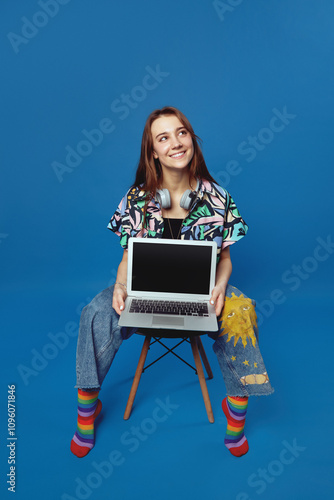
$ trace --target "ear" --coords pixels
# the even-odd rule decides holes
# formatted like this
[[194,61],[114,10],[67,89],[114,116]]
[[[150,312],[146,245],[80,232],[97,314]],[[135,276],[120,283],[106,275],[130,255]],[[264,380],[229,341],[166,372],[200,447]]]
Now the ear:
[[158,157],[157,153],[153,150],[153,155],[156,160]]

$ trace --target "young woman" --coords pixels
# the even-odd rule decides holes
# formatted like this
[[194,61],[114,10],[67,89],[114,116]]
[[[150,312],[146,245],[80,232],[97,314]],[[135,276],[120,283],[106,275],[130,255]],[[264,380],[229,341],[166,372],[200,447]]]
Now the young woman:
[[135,181],[120,203],[107,227],[120,236],[120,243],[124,250],[123,256],[119,266],[115,285],[101,292],[82,310],[77,349],[77,360],[78,416],[77,429],[71,443],[71,451],[78,457],[86,456],[95,445],[94,422],[102,407],[98,394],[104,379],[123,340],[129,338],[136,329],[117,326],[127,294],[126,282],[127,270],[127,245],[129,237],[164,238],[202,240],[214,240],[218,244],[216,281],[210,300],[215,306],[219,327],[218,331],[208,335],[215,341],[213,345],[224,378],[227,394],[222,403],[222,407],[227,419],[225,445],[234,456],[241,456],[248,452],[248,443],[244,433],[245,420],[249,395],[267,395],[273,392],[258,345],[258,335],[254,302],[228,283],[232,270],[230,246],[244,236],[248,229],[229,193],[215,183],[208,170],[192,127],[187,118],[176,108],[166,107],[152,112],[148,118],[143,133],[140,158]]

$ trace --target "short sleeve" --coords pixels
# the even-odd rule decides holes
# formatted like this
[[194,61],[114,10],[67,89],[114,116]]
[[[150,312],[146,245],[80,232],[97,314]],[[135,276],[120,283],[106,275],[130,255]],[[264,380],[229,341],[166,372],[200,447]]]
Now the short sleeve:
[[246,235],[248,230],[248,226],[242,217],[232,197],[229,193],[225,191],[226,195],[226,207],[224,219],[223,238],[222,249],[238,241]]
[[127,205],[127,194],[122,199],[117,208],[115,212],[111,218],[107,227],[109,229],[115,233],[116,235],[120,236],[120,243],[123,248],[126,249],[128,245],[127,244],[129,236],[127,229],[127,223],[128,215],[126,207]]
[[122,199],[115,212],[111,218],[107,227],[117,235],[120,236],[120,245],[126,250],[128,246],[128,239],[133,236],[138,236],[142,231],[142,220],[141,203],[133,203],[137,191],[136,188],[131,188]]

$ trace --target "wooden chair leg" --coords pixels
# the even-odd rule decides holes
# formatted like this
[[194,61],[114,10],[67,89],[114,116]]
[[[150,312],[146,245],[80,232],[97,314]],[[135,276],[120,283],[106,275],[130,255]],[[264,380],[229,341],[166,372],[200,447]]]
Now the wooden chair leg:
[[198,348],[204,365],[209,379],[211,379],[213,378],[213,374],[203,346],[202,342],[200,337],[198,335],[197,340]]
[[190,337],[191,345],[194,359],[199,379],[200,384],[205,405],[208,417],[210,423],[214,423],[214,418],[211,404],[207,387],[206,383],[203,369],[198,348],[197,341],[195,337]]
[[144,366],[151,340],[151,336],[146,336],[144,342],[142,349],[137,367],[132,385],[127,403],[123,419],[125,420],[129,419],[134,401]]

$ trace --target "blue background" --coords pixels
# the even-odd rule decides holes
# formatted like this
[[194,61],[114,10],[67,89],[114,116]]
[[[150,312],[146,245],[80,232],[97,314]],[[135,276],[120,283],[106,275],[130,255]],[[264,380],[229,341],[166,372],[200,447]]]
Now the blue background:
[[[1,4],[1,216],[0,227],[1,305],[1,497],[7,497],[7,384],[16,384],[17,426],[17,498],[166,499],[174,498],[222,500],[332,498],[333,484],[332,382],[333,322],[333,221],[333,94],[334,4],[329,0],[232,0],[220,3],[201,0],[128,2],[62,0],[62,4],[20,0]],[[208,424],[197,378],[175,359],[164,359],[143,376],[130,421],[122,418],[142,340],[133,336],[120,350],[101,393],[104,409],[98,425],[96,448],[81,461],[70,453],[69,446],[76,422],[75,360],[76,336],[81,307],[98,292],[114,282],[121,251],[117,237],[105,229],[110,217],[135,175],[144,123],[151,110],[168,104],[178,107],[184,112],[203,141],[203,151],[210,173],[230,191],[250,228],[247,237],[231,249],[234,268],[230,282],[258,301],[261,349],[276,393],[269,398],[251,398],[245,431],[251,447],[248,455],[238,460],[230,456],[224,445],[225,421],[220,405],[226,391],[209,337],[203,340],[215,377],[208,385],[216,421]],[[135,452],[121,442],[121,435],[151,418],[158,399],[169,399],[178,408],[139,442]],[[107,117],[115,130],[104,134],[101,143],[85,150],[78,165],[56,176],[54,161],[66,165],[67,146],[76,150],[85,138],[82,130],[92,131]],[[94,476],[94,464],[106,461],[114,449],[124,458],[108,477]],[[285,112],[289,115],[281,131],[267,131],[276,112]],[[281,461],[287,443],[299,447],[287,465]],[[118,100],[123,94],[131,96],[121,113]],[[151,70],[163,72],[162,76],[144,80]],[[246,153],[255,136],[258,149]],[[76,492],[78,477],[87,487]],[[142,91],[143,80],[155,89]],[[180,352],[192,359],[187,346]],[[55,346],[55,335],[64,342]],[[234,160],[235,171],[227,171]],[[261,469],[269,471],[260,479]]]

